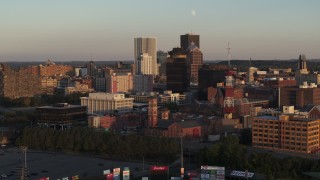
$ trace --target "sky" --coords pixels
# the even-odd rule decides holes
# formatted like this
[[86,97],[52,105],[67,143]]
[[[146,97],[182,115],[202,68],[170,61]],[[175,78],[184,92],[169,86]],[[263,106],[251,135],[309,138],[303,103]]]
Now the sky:
[[56,61],[87,61],[91,59],[98,61],[119,60],[133,60],[134,37],[157,37],[157,45],[159,50],[168,51],[180,45],[180,34],[191,33],[200,34],[200,47],[204,55],[204,60],[227,60],[226,47],[230,41],[231,53],[231,59],[266,59],[271,60],[284,59],[297,59],[300,53],[306,54],[307,59],[320,59],[320,25],[319,21],[320,13],[319,9],[320,5],[320,0],[310,0],[306,1],[300,0],[53,0],[10,0],[0,2],[0,61],[45,61],[49,59]]

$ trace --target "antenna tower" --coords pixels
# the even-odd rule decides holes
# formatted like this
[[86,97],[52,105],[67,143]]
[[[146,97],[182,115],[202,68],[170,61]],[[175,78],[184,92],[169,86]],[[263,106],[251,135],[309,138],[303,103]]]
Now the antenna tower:
[[228,57],[228,67],[231,68],[230,59],[231,59],[230,50],[231,50],[230,46],[230,42],[228,42],[228,47],[225,49],[227,49]]

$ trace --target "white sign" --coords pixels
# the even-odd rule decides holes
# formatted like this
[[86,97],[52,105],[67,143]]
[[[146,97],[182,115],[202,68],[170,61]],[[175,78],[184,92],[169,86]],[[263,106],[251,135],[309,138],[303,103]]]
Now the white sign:
[[243,177],[247,177],[252,178],[254,175],[255,174],[251,172],[237,171],[233,170],[230,175],[234,176]]
[[224,180],[225,178],[225,167],[211,166],[201,166],[201,180]]
[[106,175],[111,173],[109,169],[108,170],[104,170],[103,173],[103,175]]

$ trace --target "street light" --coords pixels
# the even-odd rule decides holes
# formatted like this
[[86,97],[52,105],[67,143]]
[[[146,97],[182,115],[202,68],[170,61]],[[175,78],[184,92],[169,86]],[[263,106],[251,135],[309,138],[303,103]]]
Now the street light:
[[24,161],[25,159],[24,164],[24,168],[27,168],[27,162],[26,158],[27,148],[28,150],[27,146],[21,146],[20,148],[21,150],[24,154]]

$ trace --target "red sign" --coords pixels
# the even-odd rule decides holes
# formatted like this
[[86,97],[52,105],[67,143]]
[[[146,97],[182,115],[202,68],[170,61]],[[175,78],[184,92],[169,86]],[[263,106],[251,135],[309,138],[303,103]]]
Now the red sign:
[[168,166],[151,166],[150,169],[152,171],[168,171],[169,167],[168,169]]
[[107,174],[106,176],[106,180],[113,180],[113,174]]

